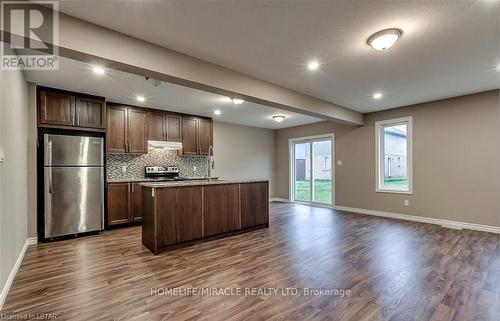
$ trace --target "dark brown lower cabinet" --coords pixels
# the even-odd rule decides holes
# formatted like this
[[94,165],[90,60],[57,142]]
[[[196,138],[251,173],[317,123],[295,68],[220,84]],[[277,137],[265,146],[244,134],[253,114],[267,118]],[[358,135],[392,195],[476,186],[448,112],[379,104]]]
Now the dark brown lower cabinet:
[[241,183],[217,183],[210,185],[202,185],[170,187],[142,186],[143,217],[142,222],[142,243],[151,251],[157,255],[162,249],[170,249],[195,243],[201,242],[205,239],[212,239],[231,235],[269,226],[268,181]]
[[107,186],[107,206],[108,210],[107,221],[107,225],[109,226],[141,221],[143,212],[142,189],[140,183],[108,183]]
[[241,211],[241,228],[246,228],[261,225],[268,225],[269,221],[268,220],[269,203],[268,188],[268,182],[253,182],[251,183],[241,184],[240,187]]
[[142,217],[143,208],[142,207],[142,188],[140,184],[141,183],[130,183],[130,212],[129,219],[132,221],[141,221]]
[[204,222],[204,236],[210,236],[239,229],[239,184],[222,184],[220,185],[210,185],[204,186],[204,202],[203,206]]
[[202,186],[189,186],[191,187],[168,188],[156,189],[156,195],[157,233],[159,237],[157,246],[162,247],[173,244],[197,239],[202,237]]
[[129,222],[129,183],[109,183],[107,186],[107,200],[108,198],[107,207],[108,208],[107,215],[107,224],[112,225],[121,224]]

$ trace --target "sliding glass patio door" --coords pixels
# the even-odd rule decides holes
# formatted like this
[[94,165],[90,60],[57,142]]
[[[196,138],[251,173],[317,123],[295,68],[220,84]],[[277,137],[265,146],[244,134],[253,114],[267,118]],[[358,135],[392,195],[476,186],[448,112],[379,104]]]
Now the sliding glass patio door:
[[326,205],[333,205],[333,138],[317,138],[315,139],[307,139],[294,141],[292,145],[293,163],[293,176],[292,185],[293,201]]

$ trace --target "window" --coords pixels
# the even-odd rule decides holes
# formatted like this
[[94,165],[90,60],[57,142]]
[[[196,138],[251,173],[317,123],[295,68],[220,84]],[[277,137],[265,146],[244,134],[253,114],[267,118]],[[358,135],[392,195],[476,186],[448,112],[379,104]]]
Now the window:
[[375,189],[379,192],[412,193],[412,117],[407,117],[390,120],[380,121],[375,123],[376,133],[376,172],[376,176],[377,180]]

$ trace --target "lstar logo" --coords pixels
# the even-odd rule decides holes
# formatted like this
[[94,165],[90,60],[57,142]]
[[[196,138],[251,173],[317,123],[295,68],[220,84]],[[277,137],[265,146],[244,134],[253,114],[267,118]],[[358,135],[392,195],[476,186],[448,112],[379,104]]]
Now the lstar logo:
[[59,30],[58,9],[59,5],[58,1],[1,1],[1,8],[2,47],[1,68],[4,69],[45,70],[58,70],[58,42]]

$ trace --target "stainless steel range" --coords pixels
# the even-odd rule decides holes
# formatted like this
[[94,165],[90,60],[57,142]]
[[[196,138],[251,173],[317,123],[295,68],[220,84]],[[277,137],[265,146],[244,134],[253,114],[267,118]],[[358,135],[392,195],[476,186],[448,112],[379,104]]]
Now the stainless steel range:
[[168,166],[164,167],[158,166],[146,166],[145,169],[145,177],[160,181],[179,181],[186,180],[186,178],[179,177],[179,168],[176,166]]

